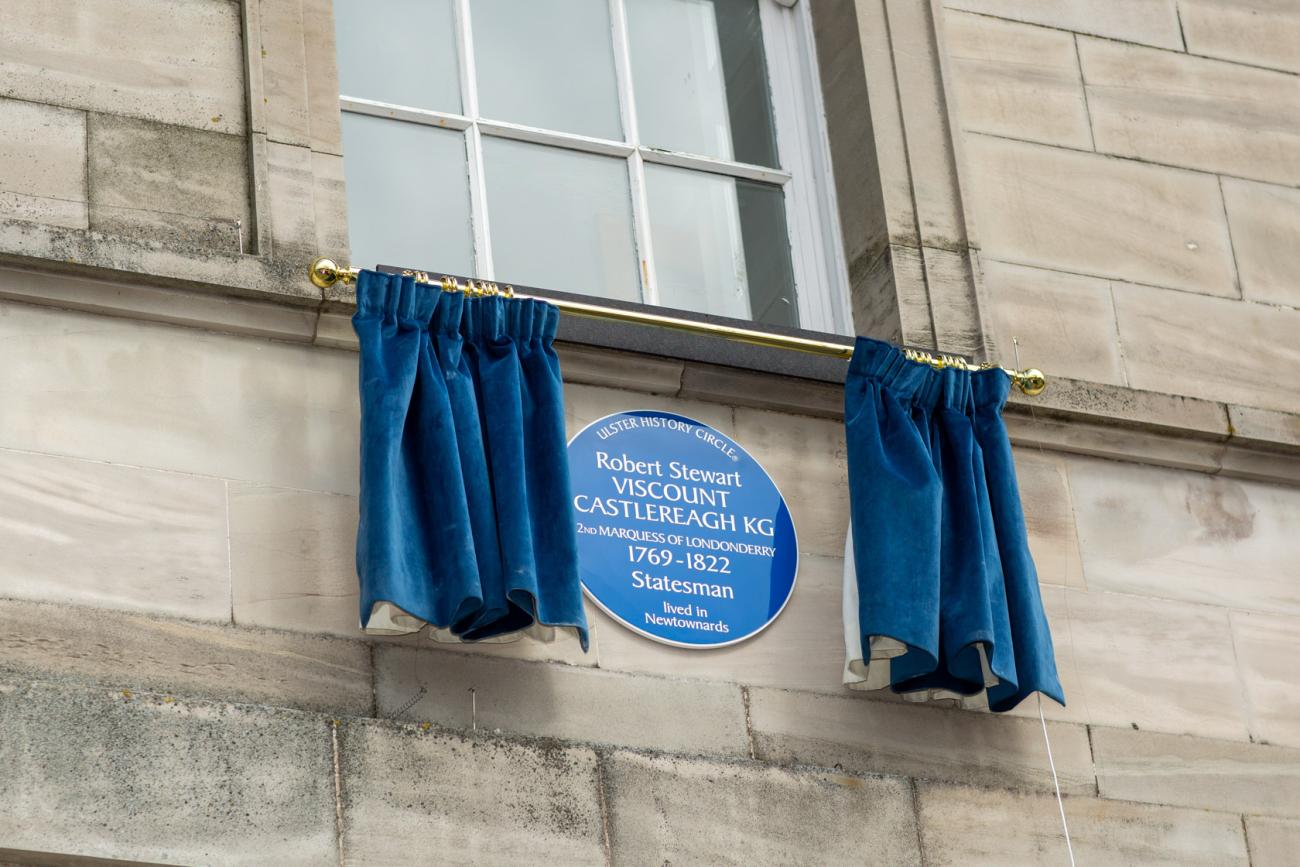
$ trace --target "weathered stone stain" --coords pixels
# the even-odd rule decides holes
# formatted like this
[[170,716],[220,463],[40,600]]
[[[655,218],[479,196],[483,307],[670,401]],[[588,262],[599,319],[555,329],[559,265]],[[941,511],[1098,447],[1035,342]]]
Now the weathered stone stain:
[[1254,530],[1256,512],[1245,489],[1240,483],[1227,479],[1203,478],[1193,477],[1189,482],[1186,499],[1187,508],[1200,527],[1203,539],[1224,542],[1238,541],[1249,538]]

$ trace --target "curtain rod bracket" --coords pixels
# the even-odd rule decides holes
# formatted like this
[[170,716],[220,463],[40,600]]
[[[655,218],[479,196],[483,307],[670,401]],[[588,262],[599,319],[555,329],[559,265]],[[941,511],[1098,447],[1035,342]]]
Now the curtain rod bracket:
[[[851,357],[853,348],[848,345],[703,322],[648,312],[625,310],[560,299],[540,298],[565,312],[573,315],[668,328],[774,348],[798,351],[847,359]],[[483,281],[469,281],[464,285],[449,276],[434,277],[424,272],[405,271],[419,282],[437,286],[446,291],[462,291],[474,296],[495,295],[522,298],[530,296],[515,294],[511,286],[502,290],[495,284]],[[330,258],[319,257],[310,265],[309,276],[311,283],[322,291],[339,284],[355,283],[359,269],[340,265]],[[997,365],[972,363],[958,356],[932,353],[923,350],[905,349],[904,353],[911,361],[928,364],[937,369],[948,367],[969,370],[988,369]],[[1041,394],[1047,386],[1045,375],[1037,367],[1018,370],[1002,367],[1019,391],[1031,397]]]

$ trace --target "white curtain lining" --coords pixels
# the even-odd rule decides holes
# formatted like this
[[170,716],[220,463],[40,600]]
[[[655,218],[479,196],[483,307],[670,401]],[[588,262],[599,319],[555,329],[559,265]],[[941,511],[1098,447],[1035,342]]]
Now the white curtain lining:
[[[842,612],[846,651],[846,659],[842,681],[849,689],[860,691],[874,691],[890,688],[890,660],[905,653],[907,649],[905,644],[889,636],[877,635],[869,637],[867,653],[863,652],[863,637],[859,623],[859,598],[852,538],[851,525],[846,537],[844,561]],[[985,643],[976,644],[985,689],[974,695],[966,695],[943,689],[920,690],[901,694],[905,700],[913,702],[931,701],[957,704],[966,709],[988,709],[987,688],[998,684],[998,678],[992,673]]]
[[546,626],[535,621],[527,628],[509,633],[469,642],[463,640],[448,629],[433,626],[388,601],[379,601],[373,604],[368,624],[362,630],[368,634],[393,636],[417,633],[427,628],[427,636],[438,643],[457,644],[467,643],[482,644],[509,644],[525,638],[543,643],[553,643],[559,639],[561,630],[573,628]]

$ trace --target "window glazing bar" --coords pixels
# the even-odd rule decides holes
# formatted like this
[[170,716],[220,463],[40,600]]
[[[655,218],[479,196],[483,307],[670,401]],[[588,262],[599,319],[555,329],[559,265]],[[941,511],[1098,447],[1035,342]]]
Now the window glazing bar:
[[371,100],[345,96],[340,96],[340,110],[353,113],[400,120],[453,130],[465,130],[473,123],[469,117],[453,113],[407,107]]

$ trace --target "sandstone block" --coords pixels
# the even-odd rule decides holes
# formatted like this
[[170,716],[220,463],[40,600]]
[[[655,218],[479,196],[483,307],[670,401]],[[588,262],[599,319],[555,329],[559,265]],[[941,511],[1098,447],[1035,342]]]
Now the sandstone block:
[[82,112],[8,99],[0,99],[0,214],[6,218],[24,220],[77,229],[87,228],[86,181],[86,116]]
[[1069,483],[1067,461],[1060,456],[1030,448],[1020,448],[1013,451],[1030,549],[1041,583],[1083,588],[1085,583]]
[[23,100],[122,115],[217,132],[240,133],[245,131],[244,57],[240,6],[221,0],[115,0],[87,4],[76,0],[11,0],[0,9],[0,92]]
[[1269,746],[1097,727],[1092,732],[1100,793],[1103,797],[1212,810],[1285,817],[1300,817],[1300,750]]
[[1071,481],[1088,586],[1093,589],[1175,599],[1241,609],[1300,615],[1300,588],[1295,580],[1294,540],[1300,536],[1300,491],[1292,488],[1160,468],[1083,459],[1071,459]]
[[1300,77],[1107,40],[1081,39],[1079,46],[1096,150],[1160,163],[1292,185],[1300,183]]
[[653,863],[727,865],[819,863],[829,865],[862,863],[864,859],[890,865],[920,864],[909,785],[900,779],[863,778],[685,759],[647,756],[618,752],[610,759],[607,771],[610,809],[610,837],[614,865],[637,865]]
[[526,744],[488,738],[471,739],[414,726],[393,726],[369,720],[345,724],[340,733],[344,864],[426,865],[430,863],[476,867],[495,864],[546,863],[561,865],[601,865],[605,863],[596,754],[589,749],[548,743]]
[[800,551],[831,557],[843,557],[849,516],[847,454],[843,421],[739,408],[735,412],[735,438],[766,470],[782,493],[791,511],[799,541]]
[[1300,702],[1296,688],[1300,681],[1300,673],[1294,663],[1300,650],[1300,617],[1269,615],[1234,610],[1230,615],[1237,661],[1250,713],[1251,732],[1255,741],[1300,748]]
[[368,715],[372,707],[369,649],[361,643],[274,632],[170,620],[101,609],[14,601],[0,601],[0,668],[36,679],[60,679],[160,693],[340,713]]
[[[1294,413],[1299,408],[1292,380],[1278,372],[1293,369],[1300,361],[1300,348],[1293,336],[1300,332],[1300,310],[1146,287],[1115,285],[1117,315],[1129,381],[1134,388],[1173,393]],[[1206,323],[1213,323],[1213,336],[1207,336]]]
[[8,410],[0,415],[0,446],[304,489],[355,494],[358,477],[356,353],[227,335],[131,320],[0,302],[0,393],[4,393]]
[[0,801],[0,836],[10,848],[149,863],[232,865],[270,862],[287,865],[336,863],[334,777],[328,720],[295,712],[200,702],[170,701],[152,696],[61,685],[0,686]]
[[1054,386],[1059,376],[1123,386],[1125,380],[1110,284],[1107,280],[1004,263],[990,259],[983,259],[984,284],[992,311],[992,329],[1000,363],[1015,366],[1017,344],[1021,367],[1034,366],[1051,373]]
[[382,644],[375,646],[376,696],[381,717],[400,713],[403,719],[428,721],[454,728],[498,729],[528,735],[680,752],[748,755],[741,690],[733,684],[623,675],[581,667],[497,659]]
[[1251,858],[1252,867],[1284,867],[1293,863],[1297,852],[1300,852],[1300,822],[1279,820],[1265,817],[1250,816],[1245,818],[1245,823]]
[[1300,9],[1283,0],[1179,0],[1179,13],[1189,52],[1254,65],[1271,67],[1300,73]]
[[951,11],[945,16],[946,47],[951,67],[959,118],[966,130],[1089,150],[1093,147],[1073,34],[984,16]]
[[946,0],[945,5],[951,8],[1115,39],[1167,48],[1182,50],[1175,0],[1057,0]]
[[[972,198],[986,258],[1100,277],[1107,277],[1233,297],[1237,295],[1227,228],[1217,179],[1210,175],[971,134],[966,139],[968,162],[979,169],[970,174]],[[1121,321],[1120,333],[1131,340]]]
[[[830,696],[765,689],[750,690],[750,711],[757,755],[762,759],[788,764],[806,764],[840,768],[855,773],[886,773],[990,787],[1052,791],[1053,786],[1040,723],[1037,719],[910,705],[905,701],[847,696]],[[1094,794],[1095,784],[1087,733],[1083,725],[1049,724],[1057,770],[1063,791],[1076,794]]]
[[247,139],[239,135],[204,131],[103,114],[91,114],[88,129],[90,224],[99,231],[162,243],[201,254],[209,251],[235,254],[253,249],[251,212],[250,173]]
[[1294,277],[1300,270],[1300,246],[1294,242],[1300,234],[1300,190],[1271,184],[1258,183],[1225,177],[1222,181],[1225,202],[1241,284],[1243,297],[1252,300],[1300,308],[1300,287]]
[[[0,596],[147,611],[220,622],[229,621],[229,583],[225,536],[225,490],[220,480],[16,451],[0,450],[0,522],[11,528],[0,548]],[[51,420],[30,419],[38,425]]]
[[[1246,709],[1233,658],[1232,642],[1226,610],[1203,605],[1098,591],[1092,573],[1088,573],[1088,593],[1062,588],[1045,588],[1044,600],[1050,616],[1058,664],[1071,712],[1084,712],[1088,721],[1098,725],[1118,726],[1246,741],[1249,735]],[[1021,706],[1033,714],[1033,704]]]
[[[978,789],[923,784],[919,787],[922,842],[928,864],[1000,867],[1007,864],[1055,864],[1068,860],[1058,807],[1054,796],[1004,793]],[[1246,867],[1249,862],[1239,815],[1127,803],[1100,799],[1071,797],[1064,800],[1071,841],[1078,863],[1101,865],[1161,865],[1165,867],[1235,865]],[[990,828],[1002,828],[1004,833],[989,833]]]

